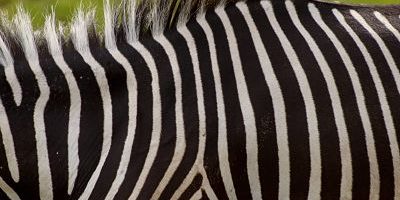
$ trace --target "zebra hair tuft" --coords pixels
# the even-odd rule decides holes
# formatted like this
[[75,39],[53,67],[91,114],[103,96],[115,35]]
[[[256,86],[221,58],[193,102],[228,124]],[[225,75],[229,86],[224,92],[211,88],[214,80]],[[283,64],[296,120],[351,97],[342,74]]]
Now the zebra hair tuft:
[[95,14],[94,10],[89,10],[88,12],[84,12],[82,8],[79,8],[76,12],[71,25],[70,28],[70,36],[76,50],[80,52],[90,52],[89,45],[88,30],[90,26],[94,24],[94,18]]
[[50,15],[47,16],[45,20],[44,28],[43,30],[45,38],[46,39],[49,51],[54,55],[61,56],[62,54],[61,36],[63,33],[63,26],[61,25],[58,26],[58,31],[56,28],[55,18],[55,14],[54,10],[53,10]]
[[[15,56],[23,56],[28,59],[35,55],[45,47],[53,54],[62,54],[62,47],[64,42],[71,41],[74,47],[84,52],[89,50],[89,41],[94,39],[108,48],[116,48],[116,35],[120,36],[128,43],[135,43],[143,36],[157,37],[172,27],[179,27],[185,25],[193,16],[200,15],[204,15],[208,8],[215,8],[224,6],[229,0],[123,0],[119,5],[114,2],[110,4],[110,0],[104,0],[104,29],[99,31],[95,29],[102,26],[96,26],[95,8],[84,9],[82,5],[76,10],[70,24],[63,24],[56,19],[56,13],[52,7],[50,14],[45,17],[45,21],[43,27],[37,29],[33,29],[30,14],[19,4],[16,15],[10,20],[5,12],[0,12],[0,65],[7,66],[13,65]],[[231,0],[230,1],[235,2],[240,0]]]
[[32,27],[31,18],[29,14],[20,6],[17,8],[17,12],[16,15],[13,19],[13,24],[15,28],[15,32],[17,41],[18,41],[21,46],[26,58],[29,59],[38,60],[37,48],[36,47],[35,40],[34,38],[39,36],[41,32],[34,32]]

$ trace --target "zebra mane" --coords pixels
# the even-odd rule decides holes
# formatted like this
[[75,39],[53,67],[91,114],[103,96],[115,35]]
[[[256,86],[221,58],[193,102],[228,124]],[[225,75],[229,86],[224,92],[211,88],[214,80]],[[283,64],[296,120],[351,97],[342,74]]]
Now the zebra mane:
[[13,66],[15,57],[24,56],[28,59],[35,55],[43,47],[48,49],[53,54],[62,54],[62,46],[68,41],[72,41],[75,48],[84,51],[88,51],[90,39],[95,39],[108,48],[116,48],[116,34],[124,38],[129,43],[133,43],[138,41],[140,36],[145,33],[154,37],[163,33],[168,27],[173,26],[178,27],[183,25],[194,15],[204,14],[206,9],[220,6],[224,6],[227,2],[234,2],[239,0],[129,0],[124,0],[118,5],[111,5],[109,0],[104,0],[104,29],[100,31],[95,29],[101,26],[96,27],[95,13],[94,9],[85,9],[81,6],[76,10],[71,23],[65,25],[56,20],[54,8],[46,18],[43,26],[35,31],[32,27],[31,18],[28,12],[19,5],[16,14],[10,21],[5,13],[0,12],[0,65],[6,67]]
[[[155,37],[162,34],[171,26],[178,27],[185,25],[192,16],[197,15],[204,15],[206,10],[224,6],[229,3],[237,2],[242,0],[124,0],[119,4],[110,5],[110,0],[104,0],[104,29],[99,31],[96,25],[95,14],[94,9],[85,9],[81,6],[76,11],[70,24],[62,24],[56,20],[54,8],[46,18],[43,26],[35,31],[32,27],[31,18],[25,9],[19,6],[16,14],[10,21],[5,13],[0,12],[0,64],[4,67],[9,67],[14,65],[14,60],[21,56],[27,59],[36,59],[38,53],[44,48],[48,49],[53,55],[62,54],[62,46],[69,43],[70,40],[76,49],[84,52],[89,50],[89,41],[94,40],[109,49],[116,48],[117,37],[122,39],[129,43],[134,43],[138,41],[142,35],[146,34]],[[306,3],[308,0],[291,0],[298,3],[302,2]],[[315,0],[324,2],[326,0]]]

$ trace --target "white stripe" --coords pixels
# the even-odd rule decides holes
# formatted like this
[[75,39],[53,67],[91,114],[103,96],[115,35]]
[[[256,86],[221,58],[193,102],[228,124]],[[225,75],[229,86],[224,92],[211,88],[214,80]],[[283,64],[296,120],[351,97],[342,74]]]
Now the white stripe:
[[165,50],[168,56],[170,62],[174,80],[175,86],[175,97],[176,99],[175,104],[176,126],[176,143],[173,157],[163,177],[154,193],[151,199],[158,199],[172,177],[181,162],[185,152],[186,146],[186,142],[184,124],[183,114],[182,95],[182,83],[179,65],[177,59],[176,53],[173,47],[169,41],[162,34],[160,37],[156,37],[155,40],[161,44]]
[[99,163],[91,176],[85,189],[79,199],[81,200],[88,199],[93,190],[96,183],[98,179],[103,166],[109,153],[111,147],[112,135],[112,108],[111,97],[107,78],[104,69],[93,57],[90,52],[80,52],[78,51],[84,60],[90,67],[94,74],[95,75],[96,81],[99,87],[101,96],[104,115],[103,132],[103,140]]
[[[373,187],[371,187],[371,193],[375,192],[373,188],[379,187],[379,172],[376,151],[374,144],[374,139],[370,120],[365,101],[365,99],[360,80],[357,73],[353,63],[350,58],[343,45],[329,27],[325,23],[322,19],[319,11],[314,4],[309,4],[309,9],[312,16],[316,22],[328,36],[334,45],[338,52],[350,76],[358,107],[366,139],[367,152],[369,161],[370,178],[370,182]],[[350,194],[345,196],[349,199],[352,197],[350,192]]]
[[237,87],[239,100],[244,122],[246,138],[247,169],[249,181],[252,197],[254,199],[262,199],[261,189],[259,176],[258,153],[258,149],[257,132],[254,113],[253,107],[252,107],[246,82],[244,73],[242,67],[242,63],[235,34],[233,28],[225,11],[222,7],[216,9],[216,14],[218,15],[222,22],[226,32],[232,61],[235,78]]
[[[390,118],[386,119],[385,118],[386,126],[388,129],[388,135],[390,146],[391,152],[394,171],[393,170],[394,176],[394,189],[395,193],[394,195],[395,199],[400,199],[400,156],[399,145],[397,139],[396,132],[393,119],[391,115],[391,111],[389,105],[385,111]],[[394,79],[396,84],[398,93],[400,93],[400,72],[398,67],[395,62],[391,52],[387,47],[382,39],[372,28],[358,12],[354,10],[349,11],[353,17],[366,29],[378,44],[391,70]],[[387,27],[391,24],[387,22],[386,27]]]
[[40,65],[31,25],[30,18],[20,7],[14,22],[18,31],[17,31],[25,56],[37,82],[40,94],[34,107],[33,120],[35,132],[35,136],[37,152],[38,165],[39,187],[40,199],[45,200],[49,200],[53,199],[52,175],[49,162],[48,151],[44,113],[50,94],[50,89],[47,83],[46,77]]
[[202,192],[200,188],[199,190],[194,193],[191,197],[190,200],[200,200],[202,197]]
[[191,169],[185,178],[180,184],[179,186],[175,191],[171,198],[172,199],[179,199],[181,196],[190,185],[192,183],[197,172],[199,171],[198,168],[197,164],[195,162],[195,164]]
[[90,66],[95,76],[97,83],[99,87],[103,106],[104,119],[103,128],[103,140],[101,153],[99,162],[95,170],[91,176],[85,189],[79,200],[88,199],[93,190],[96,183],[99,177],[102,168],[110,151],[112,138],[112,108],[111,97],[108,83],[104,69],[100,65],[92,56],[89,52],[79,52],[83,58],[86,63]]
[[20,83],[18,80],[15,70],[14,62],[11,54],[9,48],[4,41],[0,35],[0,62],[4,67],[6,79],[10,85],[14,98],[14,100],[17,106],[20,106],[22,102],[22,91]]
[[[376,11],[374,13],[377,19],[383,23],[387,29],[393,33],[397,40],[400,42],[400,32],[395,28],[392,25],[389,21],[390,20],[387,20],[385,16],[384,16],[380,13]],[[398,196],[400,200],[400,189],[397,189],[396,192],[395,196]],[[400,187],[400,181],[396,182],[399,183],[396,185]],[[398,167],[393,168],[396,170],[400,170]],[[396,76],[395,76],[395,78],[400,78]],[[399,179],[400,179],[400,177],[396,177]],[[398,86],[397,89],[399,90]],[[397,70],[399,69],[397,68],[396,68]],[[396,151],[399,152],[399,150]]]
[[79,148],[78,150],[79,144],[80,123],[81,111],[81,98],[78,86],[76,80],[75,80],[71,70],[68,67],[62,55],[57,56],[53,54],[53,58],[56,64],[61,70],[65,76],[68,86],[70,93],[70,107],[68,127],[68,188],[68,194],[71,194],[75,183],[78,172],[79,160]]
[[84,16],[83,13],[78,13],[78,17],[72,27],[73,40],[72,40],[75,48],[85,61],[90,67],[94,74],[97,83],[99,87],[101,97],[104,116],[103,129],[103,139],[101,153],[99,162],[89,180],[83,193],[79,198],[81,200],[85,200],[89,198],[93,190],[98,179],[103,166],[109,153],[111,147],[112,137],[112,103],[110,91],[108,82],[104,68],[95,60],[90,51],[89,46],[87,28],[87,17],[89,16]]
[[[392,149],[393,162],[395,173],[395,195],[399,200],[400,198],[400,177],[399,150],[398,143],[394,143],[396,144],[392,146],[391,151]],[[400,32],[392,26],[388,20],[380,13],[379,12],[375,12],[375,16],[385,25],[387,29],[391,31],[400,43]],[[396,134],[392,134],[388,137],[394,142],[396,142]],[[395,79],[399,79],[399,74],[397,73],[398,74],[394,74]],[[393,70],[398,72],[398,67],[394,66],[396,68]],[[396,88],[399,90],[399,87]],[[397,155],[397,159],[396,156],[394,156]]]
[[213,189],[210,184],[210,182],[207,176],[207,174],[205,170],[204,165],[200,170],[199,172],[202,176],[203,180],[202,181],[202,187],[210,200],[217,200],[218,198],[215,193]]
[[132,148],[135,135],[137,115],[137,84],[135,75],[133,72],[132,67],[127,59],[122,55],[118,49],[109,49],[110,54],[113,56],[115,60],[121,64],[127,73],[127,79],[128,101],[128,128],[127,135],[124,146],[116,177],[105,199],[114,199],[114,197],[118,191],[122,183],[125,178],[127,172],[131,157]]
[[[367,63],[368,67],[373,79],[373,81],[377,91],[379,100],[383,114],[384,119],[388,132],[394,131],[393,119],[390,113],[390,109],[387,101],[386,96],[382,82],[377,71],[376,65],[375,65],[371,56],[366,47],[358,36],[347,23],[343,15],[337,10],[333,8],[333,12],[335,16],[341,24],[354,40],[361,51]],[[380,185],[374,185],[373,186],[371,182],[370,191],[370,199],[379,199]],[[374,179],[378,179],[380,177],[371,177]]]
[[[351,15],[367,30],[377,43],[385,58],[389,66],[396,84],[397,88],[397,89],[400,93],[400,73],[399,69],[396,64],[392,55],[392,53],[385,44],[385,43],[381,37],[366,21],[358,12],[354,10],[350,10]],[[378,18],[382,20],[383,20],[384,25],[393,33],[398,33],[394,35],[399,37],[399,32],[393,28],[387,20],[385,21],[383,16],[381,14],[381,18]]]
[[278,199],[290,199],[290,166],[288,137],[285,106],[284,99],[279,83],[264,45],[253,18],[250,13],[249,9],[244,2],[242,2],[237,4],[237,6],[243,15],[246,22],[249,27],[252,38],[256,51],[258,55],[261,67],[271,95],[275,121],[276,129],[278,151],[279,165],[279,192]]
[[6,66],[4,67],[5,71],[5,74],[7,82],[9,83],[12,91],[13,92],[14,100],[17,106],[20,106],[22,102],[22,91],[21,86],[17,77],[14,64],[13,66]]
[[[203,164],[204,160],[205,145],[207,132],[206,127],[206,117],[204,101],[204,93],[202,85],[201,72],[200,73],[199,61],[196,44],[192,35],[186,26],[182,26],[177,29],[179,33],[183,36],[187,43],[193,67],[195,79],[197,99],[198,112],[199,120],[199,144],[198,151],[194,165],[173,195],[171,199],[179,199],[182,194],[189,186],[192,182],[197,173],[201,172],[200,173],[203,179],[202,182],[202,188],[204,187],[203,185],[210,185],[207,175],[205,172]],[[217,198],[213,190],[209,187],[205,187],[206,192],[211,199]]]
[[37,149],[38,163],[39,183],[40,193],[40,199],[46,200],[53,199],[52,183],[48,152],[47,140],[45,127],[44,112],[47,103],[49,99],[50,94],[50,90],[45,76],[40,66],[38,58],[27,58],[29,65],[34,73],[39,87],[40,95],[35,105],[33,118],[34,122],[36,145]]
[[220,170],[225,189],[227,193],[228,198],[232,200],[237,200],[236,195],[231,173],[228,157],[227,129],[226,126],[225,105],[222,90],[222,86],[218,64],[216,49],[213,33],[210,26],[205,19],[205,15],[201,17],[196,19],[204,31],[206,35],[210,53],[213,76],[215,85],[216,95],[217,108],[218,122],[218,154]]
[[131,157],[133,143],[134,141],[137,122],[137,81],[133,69],[131,65],[124,55],[119,51],[116,45],[115,35],[114,31],[115,25],[115,16],[115,12],[110,6],[109,0],[106,0],[104,4],[104,13],[105,23],[104,27],[105,33],[105,46],[109,52],[113,57],[124,69],[126,73],[126,83],[128,95],[128,121],[127,134],[124,145],[119,165],[116,176],[105,198],[105,199],[109,200],[113,199],[119,190],[124,179],[125,179]]
[[54,15],[53,18],[49,18],[47,22],[46,20],[45,34],[48,44],[49,50],[56,64],[60,69],[64,75],[67,82],[68,87],[70,94],[70,100],[68,130],[68,194],[71,194],[74,186],[78,171],[79,159],[78,150],[80,127],[81,101],[81,97],[79,88],[71,70],[68,65],[65,61],[62,54],[62,50],[61,45],[55,30]]
[[3,143],[7,161],[9,170],[12,178],[15,182],[19,182],[19,172],[17,159],[16,155],[14,142],[11,130],[9,124],[9,122],[7,114],[1,98],[0,99],[0,119],[1,117],[0,124],[0,130]]
[[379,21],[392,33],[393,33],[395,37],[396,37],[399,42],[400,40],[400,32],[395,28],[394,28],[387,18],[384,16],[379,12],[375,11],[374,14]]
[[[7,113],[0,98],[0,116],[3,116],[2,120],[0,120],[0,131],[2,134],[3,143],[9,170],[12,178],[15,182],[19,182],[19,172],[17,158],[15,152],[15,148],[13,139],[10,128]],[[4,70],[6,79],[10,86],[17,106],[21,105],[22,99],[22,90],[19,82],[16,75],[15,68],[13,64],[13,59],[9,50],[9,49],[0,35],[0,64],[4,65]]]
[[300,21],[295,8],[291,1],[286,1],[285,3],[289,13],[291,19],[296,27],[304,38],[313,53],[320,68],[327,85],[328,91],[331,101],[335,122],[337,129],[339,140],[339,148],[341,163],[341,174],[340,195],[340,199],[350,199],[352,196],[352,178],[353,174],[352,169],[352,160],[348,132],[346,124],[344,117],[343,109],[336,83],[332,72],[329,65],[319,47],[313,38],[310,34],[304,27]]
[[311,170],[310,174],[308,199],[313,200],[320,199],[321,183],[321,156],[318,123],[314,101],[308,80],[304,70],[301,64],[297,55],[287,37],[280,26],[273,11],[271,3],[268,1],[262,1],[261,4],[265,11],[268,17],[269,21],[271,25],[278,37],[293,69],[296,77],[299,82],[300,89],[305,103],[305,107],[306,111],[309,136]]
[[159,83],[158,73],[155,62],[153,57],[150,53],[140,42],[129,44],[141,54],[145,61],[150,71],[152,78],[151,87],[152,85],[153,106],[152,110],[153,114],[151,141],[150,144],[149,151],[144,164],[143,169],[140,174],[132,193],[129,198],[129,200],[136,200],[138,197],[148,176],[151,167],[155,159],[159,146],[161,134],[161,126],[162,122],[161,109],[161,101]]
[[7,196],[9,198],[12,200],[20,200],[20,198],[16,192],[0,177],[0,187],[1,191],[3,191]]

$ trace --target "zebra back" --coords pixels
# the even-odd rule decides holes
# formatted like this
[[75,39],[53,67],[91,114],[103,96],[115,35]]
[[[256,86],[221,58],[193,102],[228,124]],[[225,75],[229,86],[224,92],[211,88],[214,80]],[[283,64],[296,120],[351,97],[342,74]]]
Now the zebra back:
[[400,199],[400,71],[400,26],[400,7],[360,7],[328,4],[319,2],[262,0],[208,5],[203,1],[183,1],[176,17],[171,14],[174,9],[168,1],[147,1],[139,2],[126,0],[122,10],[115,9],[105,2],[104,31],[96,30],[93,11],[78,10],[72,23],[68,27],[57,24],[53,13],[48,17],[43,30],[33,31],[29,16],[21,8],[11,23],[3,19],[0,43],[0,170],[0,199],[312,199]]

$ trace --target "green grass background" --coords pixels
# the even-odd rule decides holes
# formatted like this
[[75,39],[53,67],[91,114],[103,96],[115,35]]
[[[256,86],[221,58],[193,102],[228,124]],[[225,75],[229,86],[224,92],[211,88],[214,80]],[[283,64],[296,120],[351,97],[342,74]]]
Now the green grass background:
[[96,16],[99,20],[103,19],[102,11],[103,7],[103,0],[0,0],[0,10],[5,11],[10,19],[15,13],[18,5],[22,5],[30,14],[32,18],[32,23],[35,28],[40,27],[44,22],[46,14],[47,16],[53,8],[56,15],[56,19],[63,22],[69,22],[72,18],[77,8],[82,5],[82,7],[87,8],[96,8]]
[[[103,17],[102,12],[102,8],[103,0],[0,0],[0,10],[6,11],[9,17],[13,16],[16,10],[16,6],[22,4],[26,10],[28,10],[32,17],[33,25],[36,28],[42,25],[44,20],[44,16],[50,12],[52,7],[54,8],[56,15],[57,19],[63,22],[69,22],[71,19],[77,7],[81,5],[86,8],[89,7],[96,7],[96,15],[100,23]],[[400,4],[400,0],[331,0],[331,1],[347,3],[362,4],[375,4],[381,5],[396,4]],[[111,0],[111,2],[116,1],[121,1],[119,0]]]

